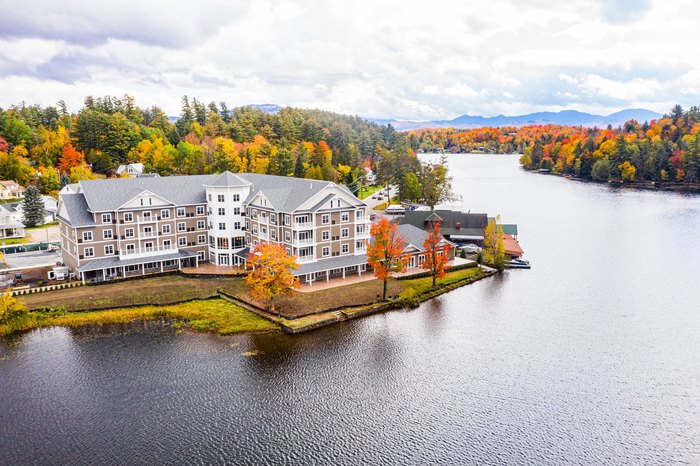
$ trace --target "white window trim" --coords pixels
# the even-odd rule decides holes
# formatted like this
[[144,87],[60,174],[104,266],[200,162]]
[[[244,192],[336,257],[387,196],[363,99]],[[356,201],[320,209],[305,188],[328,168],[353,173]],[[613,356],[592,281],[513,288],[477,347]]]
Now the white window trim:
[[184,207],[180,207],[176,208],[176,217],[185,217],[186,212]]
[[[93,257],[94,257],[94,247],[86,247],[85,249],[84,247],[83,254],[84,258]],[[90,251],[90,254],[88,254],[88,251]]]
[[169,219],[170,217],[170,212],[168,209],[164,209],[162,210],[161,211],[161,219]]
[[[93,238],[94,236],[92,231],[84,231],[83,233],[82,231],[83,241],[84,242],[93,241]],[[88,240],[87,235],[89,235],[89,239]]]
[[326,246],[324,247],[322,247],[322,257],[329,257],[330,255],[330,247]]
[[[104,254],[107,255],[114,255],[114,246],[112,245],[107,245],[105,246],[104,247]],[[111,252],[108,252],[108,249],[111,249]]]
[[108,213],[106,214],[102,214],[102,223],[111,223],[112,221],[112,215]]
[[[113,239],[113,230],[109,229],[105,229],[107,230],[103,230],[103,240],[109,240]],[[108,232],[110,236],[106,236],[106,235]]]
[[330,223],[330,214],[322,214],[321,221],[322,225],[326,225]]

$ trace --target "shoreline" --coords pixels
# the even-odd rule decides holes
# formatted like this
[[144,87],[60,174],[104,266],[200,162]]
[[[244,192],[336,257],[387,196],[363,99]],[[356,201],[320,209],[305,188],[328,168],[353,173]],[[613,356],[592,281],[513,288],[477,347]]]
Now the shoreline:
[[690,194],[700,194],[700,184],[687,183],[667,181],[655,182],[657,181],[640,181],[624,182],[617,180],[600,181],[581,178],[570,175],[557,174],[550,172],[543,173],[538,170],[531,170],[524,168],[521,164],[520,169],[528,173],[541,175],[554,176],[572,181],[602,185],[623,189],[633,189],[663,192],[672,192]]
[[173,327],[223,335],[283,331],[290,334],[298,334],[341,322],[391,310],[415,308],[425,301],[491,276],[498,272],[480,268],[466,269],[477,270],[461,278],[460,270],[451,272],[455,280],[449,282],[449,271],[444,283],[438,282],[436,287],[418,291],[411,287],[392,299],[367,304],[347,305],[339,309],[328,309],[299,316],[284,316],[271,313],[252,303],[219,289],[212,295],[187,299],[169,303],[123,305],[106,308],[85,308],[78,311],[52,310],[33,310],[0,324],[0,338],[15,336],[36,329],[55,327],[73,328],[94,325],[122,324],[148,320],[173,319]]

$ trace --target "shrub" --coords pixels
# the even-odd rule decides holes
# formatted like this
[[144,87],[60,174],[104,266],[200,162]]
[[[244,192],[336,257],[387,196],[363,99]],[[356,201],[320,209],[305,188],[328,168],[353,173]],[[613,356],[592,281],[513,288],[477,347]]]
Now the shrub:
[[28,310],[25,305],[12,296],[10,292],[5,292],[0,297],[0,322],[8,320],[20,314],[24,313]]
[[399,301],[403,306],[410,308],[415,308],[419,306],[421,301],[418,297],[415,288],[409,287],[400,294]]

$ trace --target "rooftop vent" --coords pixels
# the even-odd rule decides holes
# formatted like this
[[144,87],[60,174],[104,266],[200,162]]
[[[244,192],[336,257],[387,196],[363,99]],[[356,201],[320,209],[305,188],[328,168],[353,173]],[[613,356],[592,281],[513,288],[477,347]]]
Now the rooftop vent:
[[460,230],[461,228],[461,222],[457,222],[456,225],[455,224],[457,230]]

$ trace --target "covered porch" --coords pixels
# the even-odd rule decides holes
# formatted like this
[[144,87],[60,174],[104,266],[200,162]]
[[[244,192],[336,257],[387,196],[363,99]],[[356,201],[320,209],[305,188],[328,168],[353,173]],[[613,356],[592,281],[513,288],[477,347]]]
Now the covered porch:
[[365,253],[361,255],[345,256],[339,256],[332,258],[319,260],[315,262],[300,264],[293,274],[298,277],[301,284],[311,285],[315,282],[324,281],[328,284],[331,279],[340,279],[345,280],[346,277],[351,276],[361,277],[368,272],[367,257]]
[[25,225],[20,222],[12,221],[6,223],[0,224],[0,238],[20,238],[25,237]]
[[126,259],[119,259],[119,257],[112,257],[96,259],[78,267],[78,273],[81,281],[106,281],[137,276],[141,276],[179,270],[185,267],[197,267],[199,263],[199,256],[195,253],[183,250],[174,253],[156,256]]

